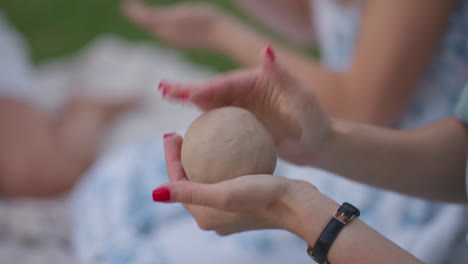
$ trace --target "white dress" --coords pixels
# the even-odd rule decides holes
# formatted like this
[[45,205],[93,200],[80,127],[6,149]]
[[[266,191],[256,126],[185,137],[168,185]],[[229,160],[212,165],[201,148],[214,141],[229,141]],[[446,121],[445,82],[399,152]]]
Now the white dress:
[[34,85],[32,68],[28,57],[27,48],[22,37],[15,31],[11,28],[0,8],[0,96],[31,102],[31,100],[34,96]]

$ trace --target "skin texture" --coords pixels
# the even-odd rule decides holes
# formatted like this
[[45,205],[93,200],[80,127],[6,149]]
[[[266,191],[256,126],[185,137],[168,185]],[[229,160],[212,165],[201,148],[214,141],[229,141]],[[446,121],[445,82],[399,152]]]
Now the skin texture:
[[311,0],[305,0],[233,0],[233,2],[242,8],[251,16],[272,31],[287,39],[295,44],[304,45],[309,45],[313,44],[314,36],[311,13]]
[[[468,147],[468,129],[454,118],[421,129],[406,131],[397,131],[330,118],[311,97],[307,97],[309,106],[315,106],[317,111],[297,116],[292,120],[305,120],[293,122],[297,127],[286,125],[281,117],[288,116],[295,110],[300,114],[304,106],[296,103],[287,107],[276,105],[275,97],[266,97],[258,91],[270,91],[266,94],[282,93],[282,100],[298,100],[305,97],[304,88],[300,81],[295,80],[276,64],[272,51],[267,48],[262,51],[262,64],[259,68],[229,73],[200,84],[186,85],[168,85],[166,92],[169,98],[176,99],[189,92],[188,99],[204,110],[233,104],[240,105],[254,113],[259,120],[277,119],[276,126],[266,126],[274,137],[278,147],[290,144],[296,152],[282,153],[282,157],[295,161],[304,161],[304,165],[312,165],[334,170],[356,180],[414,195],[449,201],[461,201],[465,194],[464,186],[466,158]],[[249,175],[213,184],[202,184],[188,181],[180,161],[180,151],[183,140],[180,136],[172,135],[164,140],[167,166],[170,182],[161,186],[157,190],[170,194],[157,201],[181,203],[188,209],[202,229],[216,231],[220,236],[257,229],[278,228],[287,230],[300,236],[312,246],[339,205],[319,192],[314,186],[306,182],[268,175]],[[423,263],[356,218],[340,233],[330,250],[328,257],[329,261],[336,264],[371,263]],[[259,109],[275,106],[278,111],[265,113]],[[252,77],[256,86],[245,86]],[[277,133],[281,127],[287,133]],[[299,130],[298,134],[289,132]]]
[[137,99],[127,99],[115,102],[107,102],[97,101],[93,99],[77,97],[70,100],[55,120],[40,109],[23,102],[0,97],[0,147],[0,194],[12,197],[42,197],[58,195],[64,193],[72,188],[74,184],[93,161],[98,153],[101,140],[107,128],[114,119],[137,104]]
[[382,128],[338,120],[333,121],[331,130],[332,134],[327,144],[310,164],[345,176],[351,179],[410,195],[435,200],[450,202],[467,203],[465,178],[466,164],[466,159],[468,152],[468,130],[457,118],[451,118],[419,129],[405,131],[391,130]]
[[[350,178],[354,180],[411,195],[437,200],[453,202],[465,202],[465,171],[468,142],[465,126],[453,118],[419,129],[403,131],[397,131],[359,123],[332,118],[323,111],[311,93],[301,93],[307,90],[300,81],[294,79],[269,56],[268,47],[262,51],[262,67],[232,72],[198,84],[169,85],[168,97],[176,99],[182,94],[190,93],[189,99],[203,110],[234,104],[248,109],[262,121],[276,140],[279,156],[296,164],[319,167]],[[298,102],[294,104],[278,104],[278,99],[282,102]],[[275,94],[279,96],[265,97],[264,94]],[[261,109],[276,109],[276,111],[261,111]],[[256,86],[248,86],[247,83],[254,83]]]
[[[332,214],[339,206],[336,202],[319,193],[315,187],[307,182],[291,180],[277,176],[267,175],[248,175],[213,184],[202,184],[188,181],[180,161],[180,149],[183,139],[179,136],[174,134],[164,139],[168,173],[171,182],[159,187],[157,191],[171,194],[165,196],[165,202],[180,202],[191,212],[200,227],[205,230],[214,230],[220,235],[225,235],[252,230],[265,229],[284,229],[294,233],[301,237],[309,244],[313,245],[321,232],[330,219]],[[422,262],[409,254],[356,218],[345,227],[335,241],[328,254],[328,260],[332,263],[342,264],[365,263],[402,263],[409,264]]]
[[[398,119],[421,79],[438,45],[457,0],[438,1],[416,0],[412,1],[400,0],[391,1],[383,0],[366,1],[363,12],[361,27],[353,60],[349,69],[340,73],[331,71],[316,61],[299,52],[258,33],[235,18],[214,7],[206,8],[206,4],[193,3],[160,7],[150,7],[138,1],[126,2],[122,9],[130,20],[155,36],[177,47],[192,49],[206,49],[224,53],[242,65],[253,67],[257,65],[256,53],[266,43],[272,43],[277,50],[278,59],[293,75],[304,82],[315,94],[326,111],[338,118],[381,125],[390,125]],[[263,11],[257,18],[273,27],[270,17],[264,14],[273,14],[276,21],[290,29],[292,24],[304,34],[304,21],[311,21],[303,1],[296,0],[292,1],[236,0],[249,10],[255,7],[256,13]],[[186,36],[197,36],[190,39]]]
[[196,84],[181,84],[165,83],[162,93],[168,98],[189,100],[205,111],[226,106],[234,106],[244,108],[253,113],[263,124],[273,137],[276,144],[279,157],[297,164],[307,164],[312,158],[312,150],[316,151],[320,148],[328,134],[329,121],[323,113],[312,92],[301,82],[295,79],[275,62],[275,57],[271,47],[267,46],[262,50],[261,67],[254,69],[241,70],[228,73],[212,80]]
[[212,183],[250,174],[272,174],[276,166],[276,156],[275,143],[263,125],[258,121],[254,115],[245,109],[234,107],[223,107],[206,112],[195,120],[187,130],[182,148],[182,153],[181,160],[188,177],[191,181],[208,183]]

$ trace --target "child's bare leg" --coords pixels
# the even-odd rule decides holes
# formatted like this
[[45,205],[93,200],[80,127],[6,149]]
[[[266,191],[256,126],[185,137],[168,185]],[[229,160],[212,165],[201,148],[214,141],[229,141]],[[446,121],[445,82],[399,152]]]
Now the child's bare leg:
[[83,98],[71,100],[58,120],[52,120],[39,110],[22,102],[0,98],[0,193],[10,196],[47,196],[60,194],[70,189],[77,180],[95,159],[99,149],[101,140],[108,125],[117,116],[134,105],[137,102],[133,99],[110,103],[105,103]]

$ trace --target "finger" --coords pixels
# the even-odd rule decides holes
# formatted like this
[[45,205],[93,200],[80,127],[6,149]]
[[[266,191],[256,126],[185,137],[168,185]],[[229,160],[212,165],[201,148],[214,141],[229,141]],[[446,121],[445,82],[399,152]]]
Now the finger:
[[208,207],[195,205],[183,204],[183,205],[197,221],[198,226],[203,230],[215,230],[219,229],[223,227],[234,225],[239,226],[244,218],[235,213],[231,212],[222,211],[217,209]]
[[166,184],[159,187],[153,191],[153,200],[157,202],[178,203],[189,205],[204,206],[219,209],[223,211],[219,198],[224,195],[212,187],[211,189],[209,184],[204,184],[187,181],[179,181]]
[[223,236],[235,233],[253,230],[263,229],[268,227],[270,228],[274,228],[274,226],[268,226],[267,221],[253,221],[253,215],[249,214],[250,215],[241,214],[230,212],[223,211],[213,208],[201,206],[193,205],[188,205],[184,204],[184,206],[196,220],[199,227],[203,230],[209,231],[212,230],[216,231],[216,233]]
[[[243,212],[257,210],[267,205],[274,199],[281,196],[285,190],[284,179],[270,175],[254,175],[240,177],[235,179],[213,184],[205,184],[186,181],[171,182],[160,187],[153,192],[153,200],[163,202],[177,202],[187,204],[209,207],[224,211],[239,212]],[[161,200],[154,196],[155,191],[157,195],[159,192],[170,195],[162,196],[166,200]]]
[[170,181],[178,181],[187,180],[186,175],[182,166],[181,159],[181,150],[183,139],[178,135],[173,133],[171,134],[166,134],[164,137],[164,145],[165,155],[167,170]]
[[255,88],[256,79],[258,78],[259,70],[257,69],[249,69],[247,70],[238,70],[200,83],[192,84],[175,84],[167,82],[161,82],[159,88],[163,95],[173,99],[189,100],[195,103],[204,105],[205,110],[231,105],[235,101],[240,98],[248,98]]
[[191,91],[191,90],[183,85],[180,85],[168,82],[169,81],[161,80],[158,86],[158,89],[162,94],[164,98],[169,97],[167,98],[174,99],[179,99],[185,101],[190,99]]
[[134,0],[130,1],[125,1],[122,7],[122,11],[124,15],[125,15],[132,21],[136,24],[143,27],[147,27],[151,26],[154,22],[155,14],[155,9],[143,3],[139,0]]

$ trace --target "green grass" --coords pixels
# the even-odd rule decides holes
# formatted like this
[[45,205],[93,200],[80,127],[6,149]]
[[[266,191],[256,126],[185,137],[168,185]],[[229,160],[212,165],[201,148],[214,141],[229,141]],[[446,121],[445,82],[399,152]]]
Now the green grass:
[[[142,32],[129,22],[121,15],[120,8],[121,0],[0,0],[0,10],[5,11],[10,21],[29,41],[33,63],[40,63],[55,58],[70,55],[84,47],[87,43],[103,33],[118,35],[130,40],[142,40],[153,41],[160,44],[159,41]],[[191,52],[184,53],[189,60],[208,67],[218,71],[226,71],[238,66],[223,55],[204,52]],[[264,33],[268,33],[265,29],[261,28],[241,12],[228,0],[203,0],[220,6],[237,16]],[[148,0],[151,4],[164,5],[182,2],[196,2],[193,0]],[[317,49],[305,50],[311,55],[317,57],[318,53]]]
[[[10,21],[27,39],[30,45],[32,58],[35,63],[40,63],[50,59],[73,54],[99,35],[105,33],[116,34],[130,40],[149,40],[159,42],[148,35],[140,31],[126,20],[120,13],[120,6],[121,0],[0,0],[0,9],[4,10]],[[192,61],[209,67],[216,70],[223,71],[231,69],[236,66],[233,62],[221,55],[203,52],[186,52],[185,55]],[[228,0],[212,0],[207,2],[212,2],[225,8],[236,15],[243,16]],[[157,0],[149,2],[156,4],[172,4],[178,2],[189,2],[178,0]]]

